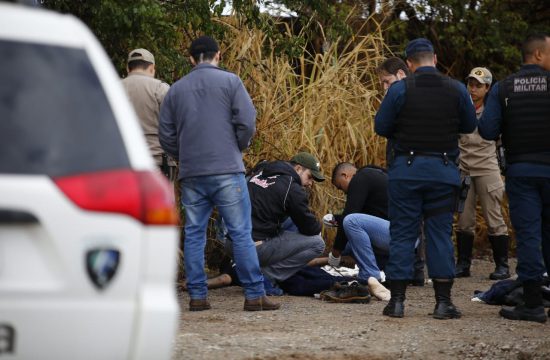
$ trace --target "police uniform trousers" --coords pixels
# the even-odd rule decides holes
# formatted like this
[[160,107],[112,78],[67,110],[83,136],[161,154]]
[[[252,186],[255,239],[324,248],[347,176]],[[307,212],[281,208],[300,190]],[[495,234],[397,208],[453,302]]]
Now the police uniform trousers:
[[416,180],[389,180],[389,203],[390,233],[391,237],[388,263],[386,269],[387,276],[391,280],[407,280],[413,278],[414,249],[423,221],[425,240],[426,261],[429,277],[439,279],[453,279],[455,271],[453,243],[451,237],[456,194],[458,190],[457,186],[434,181]]
[[508,196],[511,221],[516,234],[516,249],[518,262],[516,270],[519,281],[532,280],[540,280],[545,271],[550,271],[550,178],[536,177],[506,177],[506,192]]

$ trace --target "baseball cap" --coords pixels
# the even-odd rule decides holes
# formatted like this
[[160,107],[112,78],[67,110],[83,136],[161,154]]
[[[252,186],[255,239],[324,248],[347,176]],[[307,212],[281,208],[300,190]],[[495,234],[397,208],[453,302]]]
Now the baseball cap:
[[189,51],[190,54],[195,57],[199,56],[201,53],[214,52],[218,52],[219,48],[218,44],[212,37],[206,36],[202,36],[192,41]]
[[309,153],[305,152],[298,152],[291,160],[291,161],[311,170],[312,175],[315,181],[320,182],[326,180],[320,170],[320,163],[314,156]]
[[469,74],[466,79],[473,78],[479,81],[480,83],[485,84],[491,85],[492,81],[492,75],[490,71],[486,68],[482,67],[474,67]]
[[405,49],[405,57],[408,58],[416,53],[423,52],[434,52],[434,49],[432,44],[428,39],[422,38],[418,38],[413,40],[408,43]]
[[153,54],[147,50],[142,48],[138,48],[140,49],[135,49],[130,52],[128,56],[128,63],[131,61],[138,60],[142,60],[150,63],[155,64],[155,60]]

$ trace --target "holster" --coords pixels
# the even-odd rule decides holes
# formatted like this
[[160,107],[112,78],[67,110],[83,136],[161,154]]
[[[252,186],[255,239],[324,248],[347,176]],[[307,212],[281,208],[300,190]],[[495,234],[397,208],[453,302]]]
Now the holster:
[[499,168],[502,175],[505,175],[506,168],[507,166],[505,154],[505,149],[501,144],[496,146],[496,154]]
[[465,204],[471,184],[471,176],[467,175],[463,177],[457,196],[456,207],[456,212],[461,213],[465,210],[464,209]]
[[161,172],[170,180],[171,175],[169,163],[168,165],[168,155],[165,153],[164,153],[160,156],[162,156],[162,160],[160,168]]

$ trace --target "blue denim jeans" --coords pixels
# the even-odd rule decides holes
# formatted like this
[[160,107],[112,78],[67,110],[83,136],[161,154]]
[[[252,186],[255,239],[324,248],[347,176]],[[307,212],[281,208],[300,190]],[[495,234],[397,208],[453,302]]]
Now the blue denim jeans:
[[506,177],[506,191],[509,201],[510,216],[516,235],[517,269],[518,279],[522,281],[529,280],[540,280],[544,272],[550,270],[550,179],[533,177]]
[[244,288],[244,292],[247,299],[252,299],[264,296],[263,277],[261,273],[257,254],[251,235],[251,206],[244,173],[218,175],[184,178],[181,182],[181,197],[185,212],[184,264],[186,272],[188,289],[191,299],[205,299],[207,295],[207,280],[204,268],[204,254],[206,243],[206,234],[209,218],[215,205],[216,206],[227,227],[228,235],[232,238],[234,259],[237,274]]
[[372,276],[381,281],[380,270],[375,255],[376,252],[382,255],[389,255],[390,238],[389,221],[370,215],[358,213],[346,215],[343,221],[343,227],[348,239],[348,243],[344,252],[351,251],[355,258],[359,268],[358,280],[365,282]]

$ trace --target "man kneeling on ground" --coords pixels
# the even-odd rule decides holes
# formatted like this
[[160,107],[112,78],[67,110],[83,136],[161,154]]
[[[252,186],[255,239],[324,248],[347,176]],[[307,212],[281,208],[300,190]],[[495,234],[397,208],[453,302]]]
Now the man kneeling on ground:
[[[310,209],[308,198],[305,188],[311,188],[314,181],[321,182],[325,179],[320,170],[320,164],[314,156],[305,152],[300,152],[292,158],[290,162],[282,161],[276,161],[264,164],[260,173],[251,177],[247,182],[252,208],[252,236],[254,240],[263,276],[274,282],[280,282],[287,279],[306,266],[309,261],[319,256],[323,253],[325,245],[321,235],[321,224]],[[287,229],[282,225],[286,222],[295,224],[296,229]],[[231,240],[226,241],[226,250],[231,253]]]

